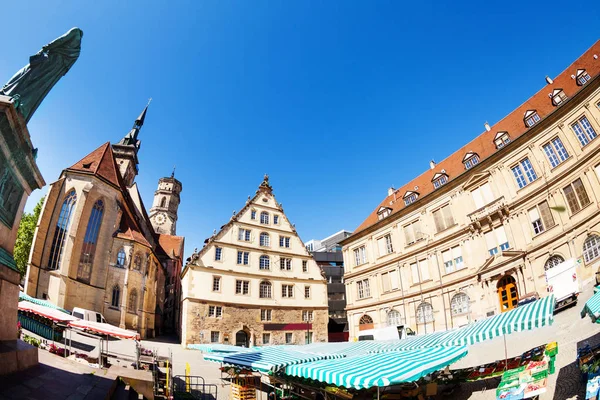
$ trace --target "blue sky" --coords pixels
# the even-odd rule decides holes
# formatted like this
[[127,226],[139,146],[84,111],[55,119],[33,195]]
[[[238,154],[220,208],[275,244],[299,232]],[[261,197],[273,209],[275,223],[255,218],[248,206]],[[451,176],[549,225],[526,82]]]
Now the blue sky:
[[[581,7],[568,7],[565,2],[443,4],[391,1],[255,1],[145,1],[55,2],[50,7],[46,1],[9,2],[2,5],[3,33],[0,81],[5,82],[45,44],[77,25],[84,31],[81,58],[45,99],[28,125],[34,145],[39,148],[38,164],[48,184],[56,179],[63,170],[106,141],[116,142],[126,134],[149,97],[153,98],[141,136],[139,187],[149,208],[158,178],[169,175],[174,165],[184,187],[177,233],[185,236],[187,254],[242,207],[248,195],[253,195],[265,172],[269,174],[276,195],[303,240],[325,237],[341,229],[354,230],[384,197],[389,186],[399,186],[428,168],[429,159],[440,160],[483,131],[483,122],[496,122],[544,85],[544,76],[556,76],[599,38],[600,5],[590,1]],[[32,194],[27,210],[46,192],[47,187]]]

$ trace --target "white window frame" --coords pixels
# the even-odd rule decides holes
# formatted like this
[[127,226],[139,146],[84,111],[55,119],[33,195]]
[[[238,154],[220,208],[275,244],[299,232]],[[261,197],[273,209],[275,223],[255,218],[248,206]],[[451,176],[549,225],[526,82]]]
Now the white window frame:
[[262,343],[263,345],[270,344],[271,339],[271,335],[270,332],[263,332],[262,337]]
[[525,113],[524,120],[526,127],[530,128],[537,124],[541,119],[539,115],[536,110],[529,110]]
[[577,78],[576,76],[577,84],[578,86],[582,86],[584,85],[592,79],[585,69],[581,69],[577,71]]
[[506,131],[501,131],[496,134],[494,141],[495,144],[497,149],[500,149],[506,146],[511,141],[509,133]]
[[215,246],[215,261],[223,261],[223,248],[221,247]]
[[302,260],[302,271],[304,272],[308,272],[308,261],[306,260]]
[[[403,226],[403,230],[406,242],[406,247],[421,240],[425,239],[425,235],[422,229],[421,219],[417,219]],[[418,231],[417,229],[418,226]]]
[[269,225],[270,220],[270,216],[268,212],[266,211],[261,211],[260,216],[260,224],[267,225]]
[[310,299],[311,297],[311,289],[310,285],[305,285],[304,290],[304,298],[306,299]]
[[584,147],[597,138],[598,134],[594,128],[589,121],[586,115],[581,115],[576,121],[571,124],[571,128],[580,143],[581,147]]
[[570,156],[566,148],[559,137],[557,136],[542,145],[542,149],[546,156],[550,165],[552,169],[558,166],[568,159]]
[[[436,229],[436,233],[440,233],[446,230],[455,225],[455,223],[453,215],[450,204],[447,204],[437,209],[432,212],[432,216],[434,220],[434,224]],[[436,223],[436,213],[440,213],[439,215],[441,219],[438,220],[441,225],[438,226],[438,223]]]
[[267,281],[261,281],[259,285],[259,298],[262,298],[269,299],[273,298],[273,292],[272,288],[273,286],[271,282]]
[[282,258],[284,257],[280,258],[280,269],[283,270],[291,271],[292,269],[292,259],[290,258]]
[[260,316],[261,320],[262,321],[272,321],[272,310],[270,309],[262,309],[260,310],[261,314]]
[[452,298],[450,304],[451,312],[452,316],[457,316],[467,314],[470,312],[470,298],[466,293],[462,292],[457,292]]
[[264,254],[259,257],[259,269],[262,270],[270,270],[270,258],[268,255],[264,255]]
[[600,257],[600,237],[596,234],[590,234],[586,239],[583,244],[583,256],[585,264],[589,264]]
[[[218,331],[211,331],[211,343],[220,343],[220,332]],[[216,341],[215,338],[215,333],[216,335]]]
[[366,247],[363,245],[353,250],[354,254],[355,262],[355,266],[359,266],[367,263],[366,252]]
[[433,309],[432,305],[428,302],[423,301],[425,302],[420,303],[418,307],[416,312],[417,322],[419,324],[424,324],[434,322]]
[[282,298],[294,298],[294,285],[292,284],[282,284]]
[[249,291],[250,285],[250,281],[246,280],[241,280],[237,279],[236,282],[235,294],[242,295],[249,295],[250,293],[250,289]]
[[241,241],[250,242],[251,240],[251,230],[243,228],[239,228],[238,233],[238,240]]
[[405,204],[405,206],[407,206],[415,202],[418,198],[418,193],[416,192],[408,192],[404,195],[403,199]]
[[213,276],[213,280],[212,289],[213,292],[220,292],[221,290],[221,277],[219,276]]
[[365,278],[356,282],[357,292],[357,298],[360,299],[370,298],[371,296],[370,286],[370,282],[369,278]]

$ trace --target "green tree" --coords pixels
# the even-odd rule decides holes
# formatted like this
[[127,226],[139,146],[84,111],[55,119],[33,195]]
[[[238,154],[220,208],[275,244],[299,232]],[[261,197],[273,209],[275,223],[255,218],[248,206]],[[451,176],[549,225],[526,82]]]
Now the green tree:
[[18,269],[22,277],[26,274],[30,251],[36,227],[45,197],[42,197],[34,208],[33,213],[23,213],[17,235],[14,251],[14,258]]

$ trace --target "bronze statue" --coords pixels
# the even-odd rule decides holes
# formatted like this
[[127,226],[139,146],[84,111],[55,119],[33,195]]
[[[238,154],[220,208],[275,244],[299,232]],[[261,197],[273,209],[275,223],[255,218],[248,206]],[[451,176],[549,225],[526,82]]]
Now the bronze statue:
[[46,45],[36,54],[30,57],[30,63],[17,72],[4,86],[0,91],[0,94],[12,97],[15,106],[27,123],[47,94],[62,76],[66,74],[78,58],[81,50],[81,40],[84,33],[78,28],[73,28],[65,34]]

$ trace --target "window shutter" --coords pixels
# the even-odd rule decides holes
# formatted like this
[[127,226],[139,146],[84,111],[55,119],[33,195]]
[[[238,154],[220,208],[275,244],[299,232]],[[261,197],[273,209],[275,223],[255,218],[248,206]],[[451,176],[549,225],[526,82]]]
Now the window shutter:
[[377,240],[378,250],[379,252],[379,256],[383,256],[387,254],[385,238],[381,238]]
[[412,224],[412,227],[414,231],[414,236],[415,240],[418,240],[424,237],[423,233],[421,229],[421,222],[419,219]]
[[574,213],[580,210],[580,207],[574,192],[573,188],[569,185],[563,189],[563,191],[566,197],[571,213]]
[[598,179],[600,179],[600,165],[599,165],[595,167],[595,171],[597,175]]
[[409,266],[411,267],[412,279],[413,283],[418,283],[419,281],[419,276],[418,267],[417,263],[414,263]]
[[479,187],[471,192],[475,205],[476,209],[479,209],[484,206],[484,202],[481,195],[481,191]]
[[449,205],[446,206],[442,208],[442,212],[444,216],[445,227],[447,228],[455,224],[454,223],[454,222],[451,210]]
[[412,225],[409,225],[404,227],[404,231],[406,243],[407,244],[413,243],[415,241],[414,234],[412,229]]
[[546,228],[547,229],[555,225],[555,224],[552,213],[548,205],[547,201],[542,201],[544,202],[540,203],[538,207],[542,218],[543,223]]
[[419,264],[421,275],[422,280],[425,281],[430,279],[428,261],[428,260],[429,259],[419,260]]
[[390,282],[389,273],[385,273],[381,275],[383,287],[383,292],[389,292],[390,290]]
[[480,187],[482,197],[484,204],[482,205],[484,205],[488,204],[494,200],[493,193],[492,195],[491,187],[489,183],[486,183]]
[[442,215],[442,210],[440,209],[433,212],[434,222],[436,227],[436,231],[439,232],[445,229]]
[[533,207],[533,208],[529,210],[529,214],[530,220],[532,223],[540,219],[540,215],[539,215],[537,207]]
[[393,270],[395,271],[391,271],[387,274],[390,276],[390,285],[392,290],[395,290],[399,288],[399,281],[398,274],[397,270]]
[[573,182],[573,186],[575,190],[577,196],[582,207],[587,205],[591,202],[590,201],[585,188],[583,184],[581,179],[578,179]]
[[496,247],[497,247],[496,240],[495,236],[493,231],[491,231],[484,234],[487,247],[488,250],[492,249]]
[[500,245],[508,242],[507,236],[506,235],[504,226],[501,226],[494,230],[497,240],[498,245]]
[[442,254],[443,261],[444,263],[448,262],[452,260],[452,257],[451,250],[445,250],[447,251],[443,251]]

